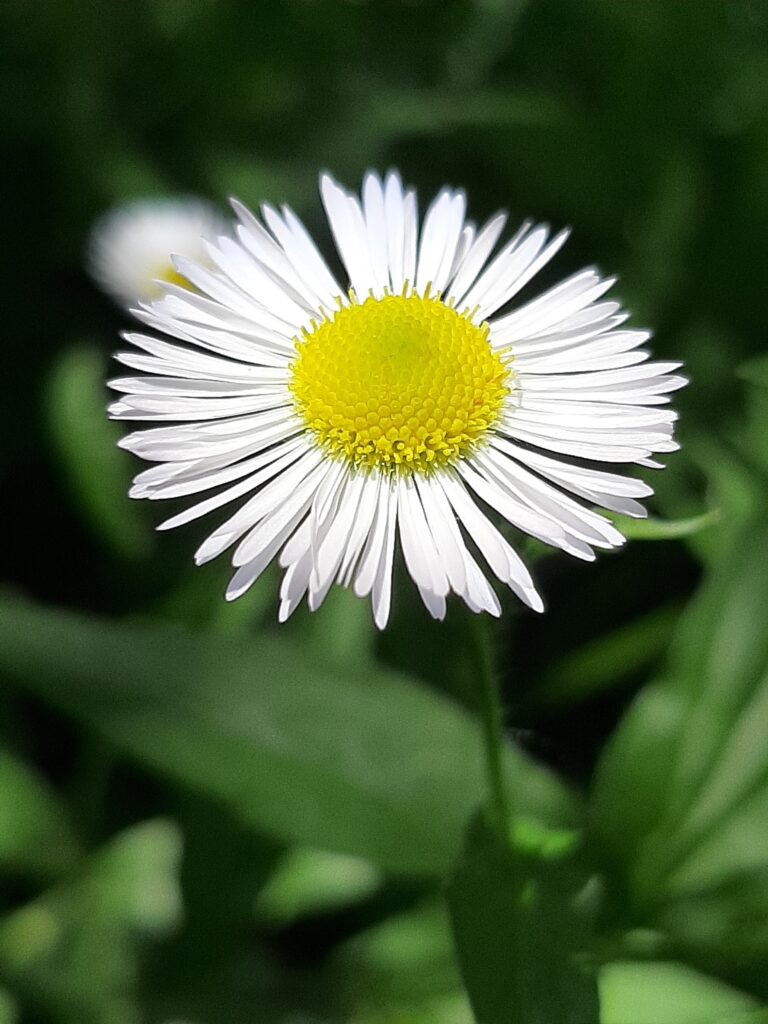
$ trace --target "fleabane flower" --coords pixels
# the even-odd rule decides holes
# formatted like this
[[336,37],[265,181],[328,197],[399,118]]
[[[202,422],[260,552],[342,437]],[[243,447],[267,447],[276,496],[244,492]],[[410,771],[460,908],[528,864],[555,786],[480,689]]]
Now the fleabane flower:
[[132,306],[139,302],[155,298],[163,293],[162,282],[184,285],[184,279],[177,273],[170,255],[178,253],[204,263],[208,260],[203,238],[215,238],[223,233],[226,225],[215,209],[204,200],[188,196],[166,199],[141,199],[129,201],[110,210],[96,222],[89,238],[87,257],[88,270],[99,286],[120,304]]
[[174,341],[134,333],[125,336],[138,349],[116,357],[141,375],[110,382],[123,395],[109,408],[113,418],[164,424],[127,435],[121,446],[157,464],[136,476],[131,496],[156,500],[212,493],[162,524],[161,529],[176,527],[230,504],[234,508],[199,548],[195,559],[201,564],[232,548],[234,572],[225,597],[242,596],[275,557],[284,569],[278,618],[285,620],[305,597],[315,611],[335,582],[371,599],[375,623],[383,629],[390,612],[393,563],[398,542],[408,571],[431,615],[442,619],[451,591],[476,612],[500,613],[499,600],[487,577],[494,576],[534,610],[543,608],[530,574],[503,532],[504,523],[583,560],[623,543],[621,532],[592,506],[632,516],[646,514],[638,500],[653,493],[648,484],[592,465],[623,463],[657,466],[652,456],[676,450],[668,395],[686,382],[674,373],[679,363],[646,361],[648,332],[627,329],[620,303],[602,298],[614,282],[588,267],[521,305],[512,301],[562,246],[568,233],[526,223],[493,255],[507,218],[500,212],[479,228],[466,218],[465,194],[446,187],[433,199],[420,225],[415,193],[392,171],[383,180],[368,172],[359,200],[324,173],[319,180],[323,202],[349,285],[339,283],[294,212],[263,206],[260,220],[236,201],[237,232],[205,246],[213,270],[179,257],[175,269],[195,290],[168,284],[165,296],[138,311],[139,318]]

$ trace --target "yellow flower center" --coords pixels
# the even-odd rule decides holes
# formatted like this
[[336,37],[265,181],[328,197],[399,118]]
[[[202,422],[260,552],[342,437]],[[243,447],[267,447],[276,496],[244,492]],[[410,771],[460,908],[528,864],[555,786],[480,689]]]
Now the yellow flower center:
[[438,299],[413,295],[375,297],[342,308],[297,339],[290,386],[299,414],[325,451],[358,467],[386,471],[426,473],[439,466],[455,463],[478,444],[497,419],[509,390],[511,370],[489,346],[487,322],[479,326]]
[[149,297],[161,296],[163,288],[155,282],[163,282],[179,286],[189,290],[195,290],[189,281],[182,275],[178,272],[172,263],[169,261],[158,267],[148,275],[148,284],[147,289],[149,293]]

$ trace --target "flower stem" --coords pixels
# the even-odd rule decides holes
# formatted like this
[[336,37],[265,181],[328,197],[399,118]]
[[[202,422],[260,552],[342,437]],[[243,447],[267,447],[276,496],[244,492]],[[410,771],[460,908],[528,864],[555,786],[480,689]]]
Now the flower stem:
[[470,632],[473,659],[476,671],[476,684],[478,699],[478,709],[482,723],[487,787],[487,811],[492,824],[498,831],[505,843],[509,843],[510,811],[510,802],[503,771],[503,717],[497,676],[490,647],[490,637],[486,624],[479,615],[471,615]]

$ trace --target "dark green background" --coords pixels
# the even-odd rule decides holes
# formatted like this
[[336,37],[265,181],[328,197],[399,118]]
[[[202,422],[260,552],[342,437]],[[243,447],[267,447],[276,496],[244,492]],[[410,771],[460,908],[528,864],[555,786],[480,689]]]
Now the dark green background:
[[[527,549],[549,609],[539,618],[507,602],[504,620],[487,635],[501,670],[510,733],[522,749],[566,779],[579,795],[566,797],[548,776],[511,764],[521,807],[554,828],[587,821],[591,862],[607,890],[589,948],[600,963],[637,956],[627,933],[655,936],[642,955],[688,963],[760,1001],[768,1000],[768,823],[765,713],[761,709],[768,565],[763,558],[768,447],[766,244],[768,240],[768,4],[758,0],[482,0],[348,2],[195,0],[6,0],[0,13],[3,234],[3,369],[0,411],[4,587],[0,603],[0,791],[0,1004],[0,1024],[421,1020],[446,1024],[466,1020],[438,892],[480,790],[475,738],[456,705],[473,706],[466,616],[451,606],[445,625],[430,623],[407,584],[397,589],[392,627],[374,638],[364,606],[339,596],[314,617],[275,627],[275,575],[232,608],[220,601],[227,566],[191,567],[191,555],[208,523],[156,537],[159,506],[139,507],[124,496],[133,467],[103,414],[108,358],[127,319],[87,280],[82,259],[90,225],[108,206],[130,197],[195,192],[224,207],[227,198],[291,203],[330,253],[315,183],[323,167],[354,188],[366,168],[397,166],[425,201],[445,182],[466,188],[471,216],[481,221],[499,208],[573,228],[572,240],[537,286],[592,263],[621,277],[615,292],[633,312],[633,325],[653,327],[657,355],[683,359],[692,385],[679,395],[681,451],[659,475],[652,516],[674,522],[713,512],[701,523],[660,526],[592,566]],[[674,903],[654,870],[696,840],[665,847],[648,822],[667,835],[700,798],[716,803],[727,838],[722,889],[707,882],[705,904]],[[719,989],[684,989],[681,1010],[647,1009],[648,1024],[711,1024],[744,1009]],[[300,895],[298,911],[275,880],[287,846],[361,855],[384,870],[375,880],[347,861],[286,874]],[[641,1002],[667,975],[628,972],[605,995],[606,1024],[646,1024]],[[664,677],[677,695],[657,715],[650,680]],[[289,739],[275,751],[262,733],[272,714]],[[642,699],[604,756],[607,743],[638,690]],[[722,817],[725,792],[738,793],[739,818]],[[723,756],[720,789],[703,776]]]

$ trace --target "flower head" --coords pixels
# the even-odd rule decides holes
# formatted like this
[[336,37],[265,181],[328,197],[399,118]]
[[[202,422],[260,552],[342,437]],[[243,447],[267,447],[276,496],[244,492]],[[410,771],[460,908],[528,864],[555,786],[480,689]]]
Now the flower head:
[[203,238],[216,238],[225,231],[224,221],[209,203],[193,197],[182,197],[173,199],[142,199],[129,201],[107,212],[96,223],[91,233],[88,248],[88,268],[94,280],[119,303],[130,307],[143,300],[149,300],[162,294],[162,282],[184,285],[184,279],[176,272],[171,255],[178,253],[203,262],[207,261]]
[[384,179],[366,174],[361,201],[323,174],[320,192],[350,287],[341,287],[293,211],[263,206],[261,221],[235,201],[237,234],[205,245],[211,270],[179,257],[174,268],[195,290],[168,283],[163,297],[144,306],[138,317],[176,341],[127,334],[137,349],[116,358],[143,375],[110,382],[123,395],[109,408],[113,418],[164,424],[127,435],[122,446],[157,465],[137,475],[131,495],[158,500],[214,492],[161,525],[170,529],[236,501],[234,510],[199,547],[198,564],[234,548],[229,600],[245,592],[275,557],[284,568],[279,617],[286,619],[307,594],[310,609],[318,608],[334,581],[372,599],[375,623],[382,629],[390,613],[392,569],[397,537],[410,575],[433,617],[443,618],[447,595],[453,591],[473,610],[500,614],[499,601],[486,576],[491,573],[536,611],[543,605],[525,566],[499,527],[501,521],[582,559],[593,560],[595,548],[616,548],[625,538],[593,505],[634,517],[646,514],[638,500],[653,492],[646,483],[592,465],[632,462],[655,467],[654,455],[676,450],[668,395],[686,381],[673,373],[679,364],[647,361],[648,332],[627,329],[619,302],[602,299],[613,283],[589,267],[533,299],[512,307],[511,302],[568,237],[526,222],[492,257],[507,217],[499,213],[479,229],[467,219],[465,193],[444,188],[431,203],[419,227],[415,194],[392,171]]

